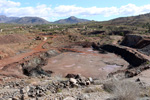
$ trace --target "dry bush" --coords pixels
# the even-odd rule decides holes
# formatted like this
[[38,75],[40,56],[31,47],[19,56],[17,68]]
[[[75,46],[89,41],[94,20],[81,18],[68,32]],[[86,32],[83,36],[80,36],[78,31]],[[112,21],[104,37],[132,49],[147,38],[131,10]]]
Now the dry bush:
[[103,88],[101,87],[103,86],[96,86],[92,87],[88,87],[84,89],[84,93],[88,93],[99,92],[104,92]]
[[114,80],[109,82],[108,82],[104,84],[104,89],[109,92],[113,94],[115,99],[111,99],[114,100],[136,100],[136,99],[139,95],[140,91],[139,86],[135,83],[127,81],[120,81]]

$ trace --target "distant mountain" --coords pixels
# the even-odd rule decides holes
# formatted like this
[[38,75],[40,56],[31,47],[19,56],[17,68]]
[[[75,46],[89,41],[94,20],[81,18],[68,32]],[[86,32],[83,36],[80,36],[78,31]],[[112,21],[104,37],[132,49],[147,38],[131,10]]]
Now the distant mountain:
[[0,15],[0,23],[5,23],[9,21],[11,21],[19,18],[17,17],[7,17],[4,15]]
[[9,23],[22,24],[47,24],[51,23],[49,22],[44,19],[37,17],[22,17],[14,20],[8,21],[5,23]]
[[136,16],[126,17],[122,17],[118,18],[108,21],[110,24],[119,25],[117,24],[130,25],[138,25],[148,23],[150,23],[150,13],[146,13],[148,14],[144,14]]
[[91,20],[84,19],[80,19],[73,16],[70,17],[66,19],[62,19],[54,22],[52,23],[59,24],[74,24],[78,23],[89,22]]

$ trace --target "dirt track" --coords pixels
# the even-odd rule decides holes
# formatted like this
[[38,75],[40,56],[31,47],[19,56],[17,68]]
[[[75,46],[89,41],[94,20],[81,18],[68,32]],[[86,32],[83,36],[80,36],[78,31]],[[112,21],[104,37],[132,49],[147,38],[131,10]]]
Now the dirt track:
[[[45,51],[47,50],[42,48],[44,47],[42,47],[47,41],[46,42],[47,38],[44,38],[44,39],[39,45],[28,52],[20,54],[21,55],[17,55],[13,57],[11,57],[4,59],[0,60],[0,69],[1,69],[5,66],[13,63],[18,62],[24,58],[32,55],[35,53],[43,51]],[[56,36],[49,36],[53,38],[54,37],[55,39]]]

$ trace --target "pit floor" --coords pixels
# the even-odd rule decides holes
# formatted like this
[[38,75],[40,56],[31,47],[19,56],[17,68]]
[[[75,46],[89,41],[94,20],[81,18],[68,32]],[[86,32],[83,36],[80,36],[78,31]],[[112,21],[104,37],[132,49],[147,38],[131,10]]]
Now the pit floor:
[[99,51],[93,51],[92,48],[87,48],[75,47],[75,49],[84,52],[82,53],[70,52],[66,52],[58,55],[58,56],[53,57],[48,60],[48,64],[42,68],[45,70],[50,70],[54,72],[52,75],[53,76],[61,76],[63,77],[67,75],[68,74],[80,74],[86,77],[101,78],[105,78],[111,72],[113,72],[117,70],[126,68],[129,65],[128,62],[127,62],[119,56],[116,55],[112,53],[103,54],[98,52]]

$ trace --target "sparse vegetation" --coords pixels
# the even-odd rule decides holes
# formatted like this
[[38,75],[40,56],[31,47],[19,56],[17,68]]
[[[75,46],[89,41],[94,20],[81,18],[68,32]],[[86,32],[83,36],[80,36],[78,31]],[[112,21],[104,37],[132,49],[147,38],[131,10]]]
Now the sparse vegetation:
[[88,87],[83,90],[85,91],[83,92],[88,93],[101,92],[105,92],[104,91],[101,86],[96,86],[94,87]]
[[[138,17],[122,18],[116,19],[104,22],[88,21],[84,23],[76,23],[76,21],[82,21],[71,16],[72,22],[68,22],[67,23],[68,19],[64,20],[60,20],[59,23],[66,23],[64,24],[50,23],[42,24],[44,22],[39,20],[37,21],[42,23],[40,24],[29,24],[25,25],[17,24],[0,24],[0,44],[1,42],[0,51],[0,59],[5,60],[0,65],[2,68],[1,72],[2,78],[7,73],[11,76],[21,76],[25,78],[27,84],[34,84],[38,94],[43,93],[47,95],[54,95],[54,93],[61,94],[66,91],[73,95],[73,93],[84,94],[89,94],[84,97],[87,97],[97,93],[100,99],[103,93],[109,95],[110,99],[115,100],[136,100],[137,97],[141,97],[150,96],[150,89],[144,87],[141,94],[141,88],[139,88],[139,85],[134,82],[128,81],[131,79],[119,80],[115,80],[107,81],[108,78],[107,75],[121,75],[118,77],[124,76],[123,79],[125,78],[125,74],[132,77],[139,74],[144,70],[149,69],[148,63],[150,64],[149,60],[147,60],[147,56],[143,52],[149,53],[147,48],[140,52],[141,48],[149,45],[150,41],[148,35],[145,35],[150,33],[150,23],[147,19],[143,21],[142,17],[136,16]],[[73,77],[73,80],[71,81],[63,76],[68,72],[72,74],[73,73],[83,73],[87,76],[90,75],[94,77],[106,77],[100,81],[100,79],[91,79],[83,77]],[[120,44],[125,36],[130,36],[127,34],[132,34],[130,40],[133,45],[133,41],[138,43],[136,43],[133,47],[128,45],[120,46]],[[23,18],[24,20],[21,19],[17,21],[23,24],[23,21],[28,21],[31,23],[34,19]],[[22,73],[23,66],[29,67],[26,75],[24,69]],[[57,76],[51,77],[49,76],[54,72],[49,70],[51,69],[55,71],[59,71],[53,74]],[[30,73],[36,74],[35,77],[29,78],[28,75]],[[39,60],[37,60],[30,62],[32,58],[37,59],[41,57],[44,57]],[[38,87],[41,82],[43,87],[47,86],[46,91],[44,88]],[[109,50],[102,48],[110,44]],[[132,63],[139,65],[135,66],[130,67]],[[55,86],[54,91],[47,91],[47,89],[53,89]],[[112,53],[123,55],[122,58],[119,56]],[[52,57],[54,56],[59,56],[57,57],[53,59],[47,57]],[[143,61],[146,66],[140,66]],[[99,52],[93,50],[93,48],[99,50]],[[59,76],[61,70],[63,74]],[[137,38],[142,38],[138,41],[135,40],[137,40]],[[140,79],[138,79],[139,83],[141,86]],[[46,68],[42,70],[41,66]],[[42,75],[40,77],[36,78],[38,75]],[[12,63],[8,61],[12,59]],[[92,73],[88,73],[90,69]],[[138,36],[133,35],[138,33]],[[45,65],[50,63],[50,66]],[[95,48],[94,48],[93,44],[95,44]],[[36,67],[33,70],[32,67]],[[127,39],[127,44],[129,41]],[[113,53],[106,52],[109,51]],[[127,57],[125,56],[129,53]],[[9,57],[14,57],[10,59]],[[7,66],[7,61],[9,63]],[[83,69],[86,67],[88,69]],[[93,47],[92,49],[89,47]],[[67,56],[64,54],[68,54]],[[96,80],[98,81],[96,84]],[[111,49],[114,48],[115,50]],[[128,61],[129,63],[125,62]]]
[[113,81],[106,82],[104,85],[104,90],[108,92],[113,94],[115,96],[113,97],[117,99],[114,100],[136,100],[136,99],[139,95],[140,94],[140,90],[139,86],[135,83],[128,81],[124,81],[126,80],[122,81],[112,80]]

